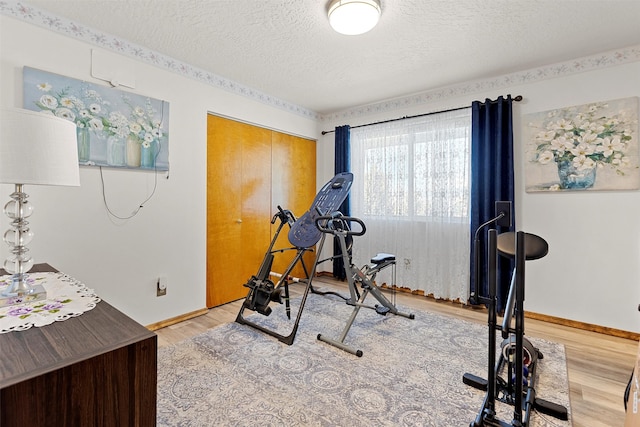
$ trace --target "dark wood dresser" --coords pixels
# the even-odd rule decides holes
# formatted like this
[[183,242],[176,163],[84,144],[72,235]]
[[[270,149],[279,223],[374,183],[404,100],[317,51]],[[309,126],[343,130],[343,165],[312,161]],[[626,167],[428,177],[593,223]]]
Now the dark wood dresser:
[[[157,368],[157,335],[102,300],[91,310],[77,317],[42,327],[33,327],[24,331],[0,334],[0,427],[49,426],[141,426],[156,426]],[[48,264],[38,264],[30,271],[35,272],[56,271]]]

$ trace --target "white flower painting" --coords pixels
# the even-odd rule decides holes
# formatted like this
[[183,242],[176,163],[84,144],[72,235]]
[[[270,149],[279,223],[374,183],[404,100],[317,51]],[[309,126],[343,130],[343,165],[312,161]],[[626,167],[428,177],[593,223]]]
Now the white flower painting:
[[611,101],[592,103],[527,115],[523,117],[525,152],[525,179],[526,191],[629,190],[640,189],[640,154],[638,140],[638,97],[633,97]]
[[84,166],[101,166],[132,169],[143,169],[165,171],[169,169],[168,157],[169,113],[169,103],[155,99],[27,67],[23,69],[24,108],[47,113],[74,122],[77,128],[79,163]]

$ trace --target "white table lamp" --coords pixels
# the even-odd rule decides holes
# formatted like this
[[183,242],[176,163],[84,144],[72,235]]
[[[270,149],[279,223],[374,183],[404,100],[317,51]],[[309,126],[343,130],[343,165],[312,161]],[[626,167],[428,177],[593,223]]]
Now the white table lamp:
[[25,300],[35,300],[47,298],[43,286],[30,286],[26,274],[33,265],[33,260],[29,255],[27,246],[33,236],[26,220],[32,213],[34,207],[27,201],[28,195],[23,192],[23,185],[27,184],[44,185],[79,186],[79,168],[78,161],[76,127],[74,123],[50,114],[15,108],[0,107],[0,183],[15,184],[15,191],[10,195],[11,199],[4,207],[4,212],[11,219],[10,229],[6,231],[3,238],[10,248],[10,255],[4,263],[4,269],[12,275],[12,283],[0,294],[0,306],[19,303]]

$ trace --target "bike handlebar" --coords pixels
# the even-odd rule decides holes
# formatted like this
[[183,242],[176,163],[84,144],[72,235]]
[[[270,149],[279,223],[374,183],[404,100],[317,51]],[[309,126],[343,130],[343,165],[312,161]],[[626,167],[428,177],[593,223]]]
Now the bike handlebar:
[[[354,217],[344,216],[338,213],[338,215],[328,215],[320,216],[315,218],[315,224],[319,231],[326,233],[336,234],[340,232],[346,235],[361,236],[366,233],[366,227],[364,223],[361,219]],[[351,230],[349,223],[351,222],[355,222],[361,226],[361,230],[357,231]],[[320,224],[321,221],[327,221],[323,224]]]

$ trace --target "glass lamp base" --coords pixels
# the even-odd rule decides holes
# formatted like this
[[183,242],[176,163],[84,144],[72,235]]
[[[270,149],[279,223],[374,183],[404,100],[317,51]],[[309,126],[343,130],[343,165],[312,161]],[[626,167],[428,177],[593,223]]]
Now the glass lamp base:
[[3,239],[10,247],[10,257],[5,260],[4,269],[7,273],[12,274],[10,284],[0,292],[0,307],[9,306],[46,299],[46,291],[42,285],[38,285],[29,280],[27,274],[33,265],[33,260],[28,254],[27,244],[31,241],[33,235],[28,226],[26,219],[32,214],[33,208],[27,199],[28,195],[23,192],[23,184],[15,184],[15,191],[10,195],[11,199],[4,207],[4,212],[11,221],[11,227],[4,235]]
[[31,286],[31,290],[27,293],[22,293],[19,296],[18,293],[14,293],[6,292],[8,289],[0,293],[0,307],[12,306],[35,301],[44,300],[47,298],[46,289],[45,291],[44,285],[37,285]]

